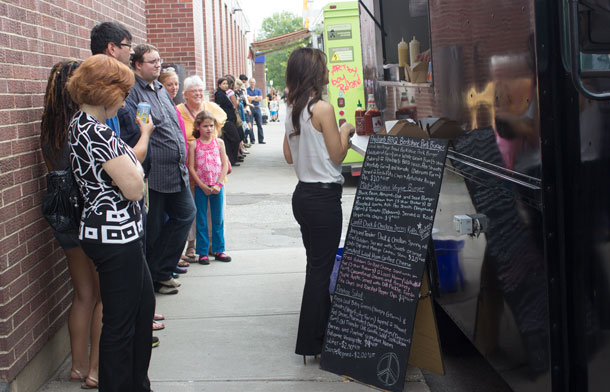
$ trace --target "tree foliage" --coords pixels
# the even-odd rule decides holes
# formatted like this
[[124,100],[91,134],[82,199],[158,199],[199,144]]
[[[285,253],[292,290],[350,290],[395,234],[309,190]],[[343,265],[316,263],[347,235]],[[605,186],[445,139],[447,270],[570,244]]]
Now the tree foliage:
[[[264,19],[262,23],[261,30],[258,35],[258,40],[268,39],[280,35],[297,31],[303,29],[302,18],[292,13],[284,11],[280,13],[275,13],[271,16]],[[281,91],[285,86],[285,73],[288,58],[290,54],[296,47],[303,46],[309,42],[299,42],[285,49],[279,51],[266,54],[267,80],[273,80],[273,87]]]

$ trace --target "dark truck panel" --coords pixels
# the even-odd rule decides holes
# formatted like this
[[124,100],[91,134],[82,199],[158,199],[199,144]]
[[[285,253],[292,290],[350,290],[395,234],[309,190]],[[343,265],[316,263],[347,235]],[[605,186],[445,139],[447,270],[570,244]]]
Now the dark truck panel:
[[[607,42],[610,16],[604,1],[587,0],[573,10],[581,24],[569,30],[569,1],[465,0],[429,0],[428,9],[433,82],[419,85],[379,83],[381,62],[397,43],[384,40],[382,30],[394,29],[383,21],[401,19],[406,27],[412,17],[408,1],[363,2],[374,9],[383,29],[375,28],[369,16],[361,12],[362,47],[369,48],[363,60],[367,80],[387,121],[393,119],[397,91],[403,87],[415,96],[419,118],[445,118],[456,121],[461,131],[451,140],[435,223],[436,268],[432,268],[436,301],[515,391],[606,391],[610,389],[610,147],[610,101],[603,99],[610,89],[610,48]],[[478,213],[487,216],[488,225],[480,236],[458,235],[453,226],[453,216]],[[569,40],[576,30],[581,54],[572,52]],[[576,76],[570,58],[580,58]]]

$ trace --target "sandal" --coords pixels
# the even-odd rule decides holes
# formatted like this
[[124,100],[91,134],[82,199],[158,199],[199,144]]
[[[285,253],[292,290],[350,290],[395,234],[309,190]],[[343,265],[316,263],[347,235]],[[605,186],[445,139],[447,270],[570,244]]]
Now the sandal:
[[205,265],[209,265],[210,264],[209,257],[206,255],[201,255],[198,260],[199,264]]
[[87,378],[77,369],[72,369],[70,373],[70,381],[83,381]]
[[186,257],[184,254],[178,262],[177,265],[177,266],[183,268],[189,267],[190,265],[190,263],[184,259],[182,257]]
[[187,249],[184,255],[188,260],[190,262],[195,262],[197,261],[197,257],[196,250],[194,247],[187,247]]
[[98,380],[95,378],[91,376],[87,376],[86,375],[85,380],[81,385],[81,389],[98,389]]
[[154,322],[155,321],[158,321],[165,320],[165,319],[164,315],[160,314],[156,314],[156,312],[153,317]]
[[165,327],[164,323],[160,322],[153,321],[152,323],[152,327],[153,331],[163,330]]

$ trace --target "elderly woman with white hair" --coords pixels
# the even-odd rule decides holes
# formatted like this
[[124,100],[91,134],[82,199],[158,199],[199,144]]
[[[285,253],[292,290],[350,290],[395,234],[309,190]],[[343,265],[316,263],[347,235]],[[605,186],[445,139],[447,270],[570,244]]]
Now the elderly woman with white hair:
[[227,117],[225,112],[215,103],[204,100],[204,84],[201,78],[195,75],[185,79],[183,85],[183,95],[186,102],[177,105],[178,110],[181,114],[185,122],[186,137],[189,143],[195,140],[192,135],[195,117],[200,112],[205,110],[211,113],[217,120],[219,128],[215,129],[220,137],[220,130],[224,124]]
[[[195,75],[185,79],[183,85],[183,94],[185,102],[176,106],[184,121],[186,136],[188,143],[194,141],[193,133],[195,118],[199,112],[205,110],[211,113],[216,119],[216,133],[219,138],[221,135],[221,130],[226,120],[227,116],[225,112],[218,105],[213,102],[204,100],[204,84],[201,78]],[[195,246],[196,234],[195,222],[194,221],[187,240],[187,248],[186,252],[183,256],[183,260],[191,262],[197,262],[197,258]],[[190,182],[192,191],[195,183],[192,179]]]

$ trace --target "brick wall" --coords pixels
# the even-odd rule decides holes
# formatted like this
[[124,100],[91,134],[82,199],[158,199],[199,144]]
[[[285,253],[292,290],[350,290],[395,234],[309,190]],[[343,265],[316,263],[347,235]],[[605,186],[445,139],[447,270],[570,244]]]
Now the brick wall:
[[179,64],[184,66],[186,76],[197,75],[203,75],[203,10],[201,0],[146,0],[146,6],[147,36],[150,43],[158,48],[161,58],[166,62]]
[[210,95],[206,98],[211,98],[216,87],[216,79],[229,73],[234,74],[239,72],[239,65],[247,63],[245,49],[240,49],[240,42],[245,40],[243,30],[233,14],[231,14],[232,5],[226,0],[146,0],[147,35],[149,42],[157,47],[164,61],[184,65],[187,77],[197,73],[204,81],[206,89]]
[[215,65],[213,80],[213,89],[217,88],[216,87],[216,81],[222,74],[223,65],[222,62],[221,49],[223,44],[221,30],[221,20],[222,0],[215,0],[212,7],[213,19],[214,43],[214,48],[213,53]]
[[207,90],[211,95],[214,90],[215,86],[216,59],[215,55],[214,12],[214,2],[217,0],[203,0],[203,23],[204,27],[203,40],[204,52],[203,61],[205,70],[204,81]]
[[228,74],[229,60],[230,44],[228,38],[228,12],[226,3],[221,5],[220,10],[220,15],[221,41],[221,45],[219,53],[222,59],[222,71],[219,76],[224,76],[227,72]]
[[0,383],[12,380],[66,321],[71,301],[71,283],[63,253],[54,239],[45,221],[41,218],[40,205],[45,186],[44,177],[45,171],[39,144],[39,121],[42,111],[43,97],[49,72],[54,63],[70,58],[83,59],[89,56],[89,31],[96,23],[106,20],[117,20],[128,26],[134,36],[134,42],[142,42],[145,37],[144,0],[121,1],[99,0],[83,5],[82,1],[62,0],[22,0],[17,2],[0,0]]
[[256,63],[254,66],[253,77],[255,78],[256,82],[256,88],[257,88],[261,90],[263,94],[263,98],[266,99],[266,80],[265,63]]
[[[71,302],[71,284],[63,254],[40,212],[40,205],[45,186],[45,169],[39,145],[39,123],[48,73],[53,64],[64,59],[83,59],[89,56],[89,32],[94,25],[104,20],[115,20],[123,23],[132,31],[134,43],[146,42],[147,33],[150,42],[159,48],[162,58],[185,66],[187,75],[197,74],[203,77],[208,91],[214,92],[216,78],[231,71],[237,72],[236,64],[246,64],[245,49],[237,51],[238,42],[244,39],[242,31],[231,16],[226,1],[220,0],[100,0],[85,3],[73,0],[22,0],[18,2],[0,0],[0,383],[12,380],[65,322]],[[224,45],[217,45],[220,36]]]

